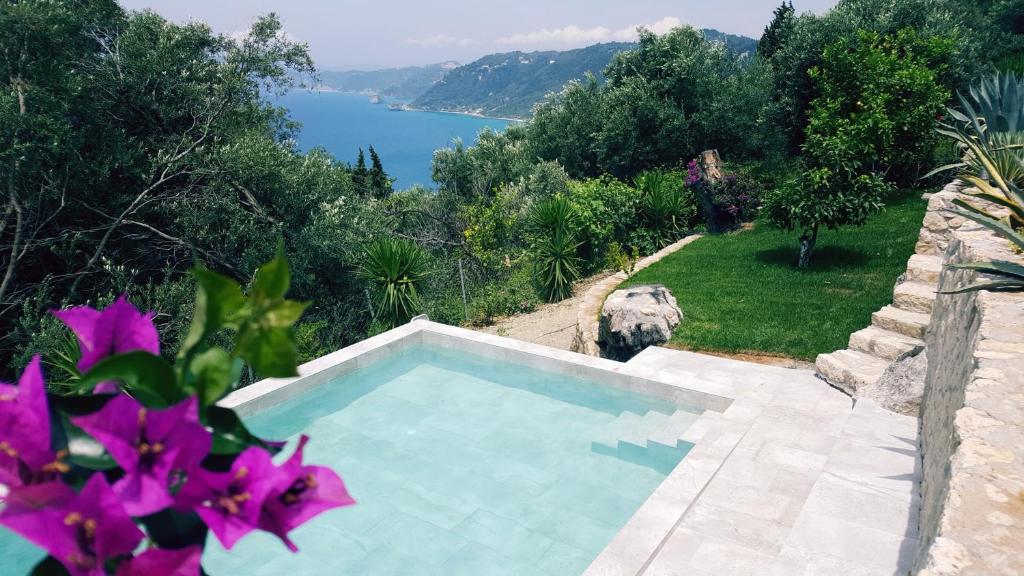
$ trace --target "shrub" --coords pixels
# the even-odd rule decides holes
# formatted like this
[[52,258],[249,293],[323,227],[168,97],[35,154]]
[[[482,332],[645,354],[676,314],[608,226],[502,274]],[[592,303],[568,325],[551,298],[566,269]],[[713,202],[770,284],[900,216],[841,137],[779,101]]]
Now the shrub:
[[479,326],[492,324],[496,318],[531,312],[535,310],[540,301],[537,294],[531,274],[531,268],[526,266],[517,266],[504,281],[488,284],[477,290],[476,294],[469,303],[469,316],[467,320],[473,324]]
[[745,174],[727,174],[722,181],[714,184],[709,184],[713,212],[711,216],[717,230],[723,231],[735,229],[742,223],[753,221],[756,217],[764,194],[764,190],[760,183]]
[[647,171],[638,176],[634,183],[641,192],[640,210],[646,233],[656,248],[662,248],[674,242],[683,236],[691,225],[696,216],[697,211],[692,195],[684,191],[683,182],[678,174],[669,174],[658,171]]
[[359,266],[359,275],[373,284],[377,290],[376,319],[393,327],[407,321],[416,314],[421,305],[418,287],[428,274],[427,265],[428,255],[416,244],[407,240],[387,237],[377,239],[366,246],[364,259]]
[[530,221],[535,237],[531,250],[531,254],[534,260],[534,279],[543,296],[550,302],[560,301],[572,295],[572,285],[580,276],[580,260],[577,255],[577,250],[581,243],[577,237],[578,216],[572,204],[566,197],[558,195],[536,205],[530,215]]
[[581,241],[580,254],[591,268],[601,265],[605,259],[610,246],[613,242],[626,243],[632,232],[641,224],[637,218],[640,199],[640,191],[608,176],[602,178],[571,182],[568,197],[577,215],[577,227]]

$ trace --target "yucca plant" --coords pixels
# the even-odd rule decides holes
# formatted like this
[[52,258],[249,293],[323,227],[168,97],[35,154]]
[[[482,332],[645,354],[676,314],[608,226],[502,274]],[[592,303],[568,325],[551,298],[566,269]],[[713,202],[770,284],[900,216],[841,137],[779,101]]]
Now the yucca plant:
[[428,255],[422,248],[413,242],[402,239],[386,237],[376,239],[365,247],[364,259],[359,265],[358,270],[359,276],[369,281],[375,286],[377,294],[376,311],[377,320],[393,327],[406,322],[419,311],[420,301],[418,287],[428,274]]
[[667,246],[678,239],[685,226],[686,205],[682,190],[674,188],[668,184],[663,173],[656,171],[647,171],[638,176],[634,181],[635,186],[641,191],[641,214],[656,243],[660,247]]
[[534,237],[531,249],[533,259],[533,276],[539,290],[548,301],[553,302],[562,300],[571,296],[573,283],[580,278],[579,259],[577,255],[578,248],[581,244],[576,227],[578,219],[576,211],[571,202],[563,196],[556,195],[534,206],[530,213],[529,220]]

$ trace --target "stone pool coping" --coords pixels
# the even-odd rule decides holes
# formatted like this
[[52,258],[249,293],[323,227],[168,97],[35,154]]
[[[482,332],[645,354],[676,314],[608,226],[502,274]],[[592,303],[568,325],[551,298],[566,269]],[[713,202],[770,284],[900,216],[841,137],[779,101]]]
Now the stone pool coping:
[[299,366],[299,377],[266,379],[236,391],[221,401],[221,405],[233,409],[242,416],[248,416],[299,395],[410,345],[426,344],[465,351],[486,357],[519,363],[534,368],[589,380],[600,384],[669,400],[681,408],[698,409],[704,411],[682,439],[695,445],[681,462],[654,491],[595,560],[587,574],[638,574],[670,535],[673,528],[741,439],[745,431],[721,418],[733,405],[733,387],[709,380],[687,378],[684,385],[676,378],[647,373],[636,364],[627,364],[423,320],[415,320],[407,324]]

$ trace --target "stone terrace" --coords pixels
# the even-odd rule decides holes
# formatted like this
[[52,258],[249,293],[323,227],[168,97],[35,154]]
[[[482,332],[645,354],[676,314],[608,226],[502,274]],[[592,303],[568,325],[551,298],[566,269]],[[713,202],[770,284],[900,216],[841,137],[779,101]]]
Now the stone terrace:
[[[630,373],[663,381],[701,382],[701,388],[736,399],[731,406],[702,429],[692,430],[688,439],[697,443],[683,464],[695,468],[712,465],[711,479],[695,499],[680,510],[670,501],[673,477],[681,472],[677,469],[645,505],[661,511],[654,521],[672,523],[671,534],[655,547],[630,537],[638,533],[628,525],[585,572],[591,576],[642,574],[647,576],[812,575],[890,576],[908,573],[917,545],[917,520],[920,462],[917,450],[917,419],[884,411],[868,400],[855,401],[816,378],[812,371],[771,367],[662,348],[649,348],[626,364]],[[652,515],[641,509],[629,524],[651,522]]]

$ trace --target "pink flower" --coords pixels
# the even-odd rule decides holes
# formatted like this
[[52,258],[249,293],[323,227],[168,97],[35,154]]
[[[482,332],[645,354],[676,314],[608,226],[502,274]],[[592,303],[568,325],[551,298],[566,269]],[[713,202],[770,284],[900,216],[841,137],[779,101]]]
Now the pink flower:
[[109,559],[132,552],[142,539],[143,534],[128,515],[101,473],[94,473],[77,496],[71,488],[57,481],[14,490],[7,498],[6,507],[0,515],[0,524],[47,551],[65,566],[72,576],[101,576],[106,574],[104,563]]
[[45,385],[38,354],[30,362],[21,375],[17,386],[0,383],[0,483],[13,488],[55,480],[59,474],[68,470],[67,465],[60,461],[63,454],[58,455],[51,450],[50,419]]
[[159,336],[152,321],[153,313],[142,313],[126,300],[126,296],[122,295],[113,303],[101,311],[85,306],[74,307],[64,310],[54,310],[50,312],[69,327],[77,336],[81,351],[81,358],[78,363],[78,369],[84,373],[101,360],[112,355],[139,350],[159,354]]
[[273,487],[263,506],[259,527],[278,536],[292,552],[297,551],[297,546],[286,536],[290,531],[323,512],[334,508],[352,505],[356,501],[349,495],[341,478],[331,469],[320,466],[306,466],[302,465],[303,449],[309,438],[303,435],[294,454],[278,469]]
[[190,508],[194,510],[226,549],[230,549],[240,538],[257,528],[263,503],[275,483],[275,467],[268,452],[258,447],[249,447],[235,459],[229,472],[217,473],[198,468],[190,475],[187,482],[176,497],[176,507],[181,508]]
[[111,399],[101,410],[86,416],[71,418],[72,422],[100,442],[126,474],[113,485],[113,489],[131,515],[140,516],[152,513],[167,507],[174,502],[169,489],[178,479],[177,475],[195,469],[210,451],[212,440],[210,433],[199,423],[197,398],[191,397],[172,407],[162,410],[149,410],[132,398],[122,395]]
[[122,562],[118,568],[115,576],[196,576],[200,574],[202,549],[199,545],[178,549],[168,549],[150,548],[134,558]]

